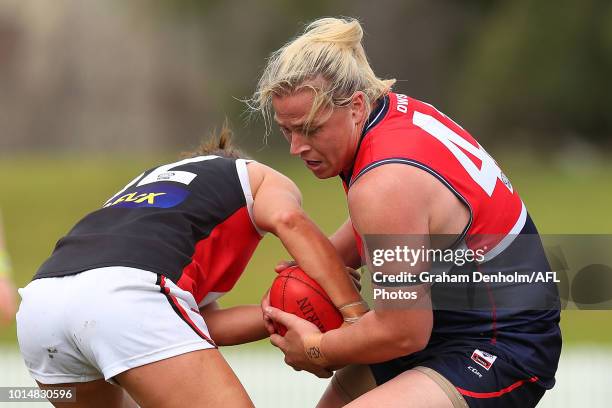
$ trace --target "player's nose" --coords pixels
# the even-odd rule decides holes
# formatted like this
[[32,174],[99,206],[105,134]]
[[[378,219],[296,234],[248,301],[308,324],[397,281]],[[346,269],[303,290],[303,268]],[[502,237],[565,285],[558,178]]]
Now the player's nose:
[[310,149],[310,147],[305,137],[298,132],[293,132],[291,136],[290,151],[290,155],[298,156]]

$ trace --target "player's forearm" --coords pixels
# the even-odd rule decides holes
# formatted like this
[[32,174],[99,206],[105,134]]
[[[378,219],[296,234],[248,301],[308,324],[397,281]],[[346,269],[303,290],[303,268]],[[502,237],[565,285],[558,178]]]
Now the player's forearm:
[[285,247],[304,271],[312,278],[317,281],[330,297],[333,303],[338,306],[360,301],[361,297],[352,282],[350,277],[347,273],[342,260],[334,247],[328,239],[304,213],[294,212],[285,219],[278,223],[275,233],[281,240]]
[[207,325],[212,338],[218,346],[227,346],[241,344],[259,340],[268,337],[268,333],[264,325],[261,307],[258,305],[246,305],[209,311],[201,311]]
[[10,280],[6,277],[0,277],[0,324],[7,324],[15,318],[16,308],[16,292],[14,286]]
[[4,278],[8,279],[10,275],[11,269],[8,253],[2,246],[1,240],[0,242],[0,278]]
[[350,364],[369,364],[382,362],[422,350],[427,344],[429,337],[429,333],[425,333],[419,328],[410,329],[411,321],[409,314],[404,314],[405,320],[401,316],[402,311],[393,311],[399,315],[389,317],[375,311],[370,311],[361,317],[361,319],[352,325],[324,333],[321,339],[320,347],[323,354],[331,366],[344,366]]

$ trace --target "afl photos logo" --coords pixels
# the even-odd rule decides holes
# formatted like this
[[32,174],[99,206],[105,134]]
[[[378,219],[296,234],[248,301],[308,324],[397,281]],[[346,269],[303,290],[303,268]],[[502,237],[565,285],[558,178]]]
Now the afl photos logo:
[[491,367],[497,358],[497,356],[475,349],[470,358],[479,365],[486,369],[488,371]]

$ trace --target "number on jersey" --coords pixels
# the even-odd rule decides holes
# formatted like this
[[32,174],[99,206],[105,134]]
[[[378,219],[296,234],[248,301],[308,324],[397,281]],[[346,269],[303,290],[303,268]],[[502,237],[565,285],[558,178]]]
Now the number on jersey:
[[192,158],[188,158],[180,161],[160,166],[156,168],[143,178],[144,173],[142,173],[125,186],[125,187],[110,198],[104,205],[104,207],[108,206],[114,198],[118,196],[131,187],[137,187],[156,182],[165,181],[176,182],[188,185],[197,177],[197,174],[185,171],[172,171],[172,169],[186,164],[208,160],[209,160],[219,157],[210,155],[208,156],[200,156]]
[[[474,181],[485,191],[488,196],[492,196],[494,190],[498,179],[513,193],[512,186],[497,164],[489,154],[479,145],[475,146],[463,138],[438,120],[432,116],[415,111],[413,118],[413,123],[426,132],[437,139],[446,146],[464,168]],[[479,169],[474,162],[465,154],[463,150],[467,151],[481,161],[481,166]]]

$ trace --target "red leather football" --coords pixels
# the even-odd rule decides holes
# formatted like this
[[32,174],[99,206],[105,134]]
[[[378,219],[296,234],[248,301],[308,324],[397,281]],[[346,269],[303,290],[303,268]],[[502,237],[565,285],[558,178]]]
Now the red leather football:
[[[311,322],[317,326],[322,333],[340,327],[343,322],[342,315],[322,288],[301,269],[297,266],[293,266],[282,271],[275,279],[272,284],[270,291],[270,305],[274,307],[295,315]],[[284,326],[275,323],[276,330],[280,335],[284,336],[287,330]]]

